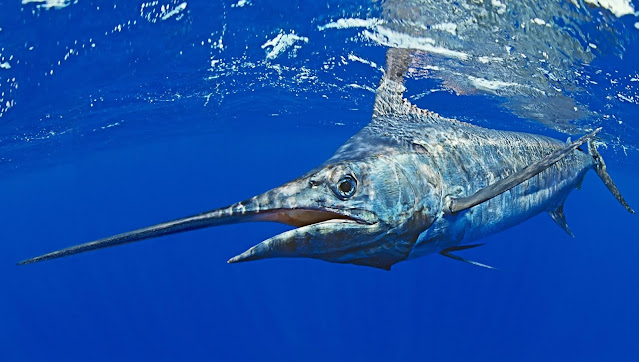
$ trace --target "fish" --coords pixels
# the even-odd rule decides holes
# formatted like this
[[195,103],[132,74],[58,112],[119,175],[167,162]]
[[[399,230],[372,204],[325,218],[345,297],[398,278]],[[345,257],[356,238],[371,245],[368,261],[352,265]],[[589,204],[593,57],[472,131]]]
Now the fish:
[[[612,180],[594,142],[601,127],[569,143],[541,135],[484,128],[442,116],[414,105],[404,98],[405,78],[416,52],[410,49],[392,48],[387,50],[385,70],[376,91],[371,122],[348,140],[326,162],[288,183],[232,205],[62,249],[19,262],[24,265],[118,245],[209,227],[246,222],[275,222],[290,225],[292,229],[267,239],[230,259],[228,264],[271,258],[300,257],[390,270],[394,264],[432,254],[437,254],[485,268],[494,267],[460,257],[456,252],[480,246],[476,241],[525,221],[535,215],[545,212],[565,231],[572,236],[563,211],[564,202],[571,191],[579,187],[586,173],[593,168],[618,201],[630,212],[634,213]],[[586,143],[587,152],[581,148]]]

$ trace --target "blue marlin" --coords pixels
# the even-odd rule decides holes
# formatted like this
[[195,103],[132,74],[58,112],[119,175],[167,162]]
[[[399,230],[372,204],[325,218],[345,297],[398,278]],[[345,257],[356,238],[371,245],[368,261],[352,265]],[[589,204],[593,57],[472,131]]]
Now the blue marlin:
[[[418,108],[403,98],[405,75],[411,62],[411,50],[394,48],[387,51],[385,73],[377,90],[371,122],[343,145],[325,163],[293,181],[233,205],[59,250],[19,262],[24,265],[88,251],[201,228],[250,221],[267,221],[288,224],[295,228],[268,239],[228,260],[232,263],[279,257],[306,257],[338,263],[348,263],[390,270],[391,266],[399,262],[435,253],[483,267],[491,266],[461,258],[453,252],[479,246],[475,241],[524,221],[546,211],[560,227],[571,235],[563,211],[564,202],[571,191],[580,185],[587,171],[594,169],[614,196],[629,212],[634,213],[611,179],[593,141],[600,128],[568,144],[542,135],[487,129],[440,116],[436,113]],[[589,154],[579,147],[587,143]]]

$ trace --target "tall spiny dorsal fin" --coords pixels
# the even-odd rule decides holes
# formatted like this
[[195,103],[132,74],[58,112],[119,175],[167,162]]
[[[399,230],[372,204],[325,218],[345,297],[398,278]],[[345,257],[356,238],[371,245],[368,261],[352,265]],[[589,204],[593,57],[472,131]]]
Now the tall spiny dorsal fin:
[[405,90],[404,83],[404,79],[411,60],[410,55],[413,50],[400,48],[389,48],[386,54],[386,63],[385,72],[376,91],[376,95],[373,110],[373,116],[382,116],[399,113],[406,113],[410,106],[403,98],[403,94]]
[[419,51],[413,49],[399,48],[388,48],[386,55],[386,59],[385,72],[376,91],[376,95],[373,110],[373,122],[376,120],[384,120],[384,116],[399,115],[413,115],[418,117],[410,118],[414,121],[425,121],[429,123],[442,121],[457,122],[461,124],[468,125],[453,119],[443,119],[436,113],[426,109],[422,109],[412,104],[406,99],[403,96],[406,89],[404,85],[405,77],[412,60],[411,56]]

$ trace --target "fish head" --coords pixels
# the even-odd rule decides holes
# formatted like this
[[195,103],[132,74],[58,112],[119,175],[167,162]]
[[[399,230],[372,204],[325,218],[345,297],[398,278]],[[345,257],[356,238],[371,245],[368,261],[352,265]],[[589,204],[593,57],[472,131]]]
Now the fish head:
[[419,234],[433,222],[437,198],[426,198],[419,192],[423,179],[415,184],[406,169],[392,158],[377,155],[358,161],[344,161],[325,165],[293,181],[250,199],[245,207],[249,207],[254,213],[254,220],[285,223],[297,227],[262,242],[230,260],[230,263],[278,257],[303,257],[319,259],[331,262],[364,265],[388,270],[394,264],[407,258]]
[[18,263],[28,264],[133,242],[202,228],[253,221],[268,221],[288,224],[296,228],[267,239],[228,261],[232,263],[279,257],[302,257],[319,259],[331,262],[364,265],[388,270],[394,264],[407,258],[420,232],[432,224],[431,203],[423,201],[437,198],[425,197],[420,190],[425,178],[421,176],[415,178],[395,157],[376,155],[354,160],[342,160],[330,162],[292,181],[246,200],[207,212],[150,226],[44,254]]

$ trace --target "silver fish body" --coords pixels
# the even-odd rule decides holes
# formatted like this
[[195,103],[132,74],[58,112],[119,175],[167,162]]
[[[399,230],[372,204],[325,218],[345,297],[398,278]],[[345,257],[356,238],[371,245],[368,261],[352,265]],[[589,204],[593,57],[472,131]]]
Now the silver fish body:
[[[570,191],[578,186],[589,169],[594,169],[619,202],[630,212],[634,213],[608,175],[605,164],[592,142],[600,128],[572,142],[566,143],[545,136],[488,129],[442,117],[432,112],[415,107],[403,98],[403,79],[410,63],[411,49],[390,49],[387,54],[386,72],[378,88],[371,122],[342,146],[322,165],[298,178],[264,193],[226,207],[112,236],[48,253],[19,263],[28,264],[93,250],[201,228],[250,221],[269,221],[287,224],[296,228],[270,238],[230,259],[230,263],[281,257],[302,257],[388,269],[398,262],[437,252],[451,258],[486,267],[482,264],[461,258],[451,252],[479,246],[471,242],[514,225],[545,211],[566,231],[570,234],[563,212],[563,204]],[[578,148],[587,142],[589,154]]]
[[466,244],[520,223],[541,212],[554,210],[562,206],[568,194],[582,182],[584,176],[594,165],[593,157],[579,149],[542,172],[507,191],[481,204],[464,211],[451,215],[444,213],[442,206],[447,198],[469,195],[541,159],[549,153],[563,148],[565,143],[549,137],[526,133],[502,131],[484,128],[442,117],[431,112],[422,112],[413,114],[393,116],[375,120],[342,146],[327,163],[343,162],[371,157],[393,157],[406,176],[402,179],[406,184],[398,187],[409,189],[417,197],[413,200],[397,200],[398,208],[429,216],[430,220],[424,223],[408,257],[413,258],[440,251],[454,246]]

